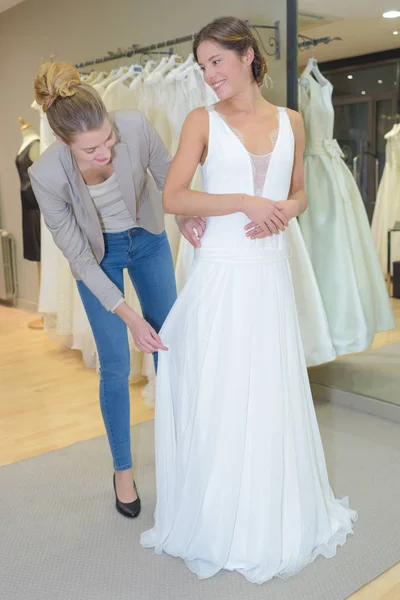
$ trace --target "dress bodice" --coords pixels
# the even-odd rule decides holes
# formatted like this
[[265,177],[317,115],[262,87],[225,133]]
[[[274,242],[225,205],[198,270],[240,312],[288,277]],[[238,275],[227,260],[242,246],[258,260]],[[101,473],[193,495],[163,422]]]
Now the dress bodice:
[[[293,165],[294,149],[294,139],[288,115],[284,108],[279,108],[279,131],[273,151],[270,155],[254,156],[247,151],[242,142],[218,112],[208,108],[209,115],[209,129],[208,154],[205,162],[201,169],[204,191],[213,194],[234,194],[259,195],[276,201],[287,199],[289,191]],[[284,233],[263,239],[252,240],[246,237],[244,228],[249,222],[249,218],[243,213],[235,213],[230,215],[207,218],[207,226],[202,241],[202,247],[242,249],[261,248],[282,249],[286,247]]]
[[313,78],[311,74],[307,74],[300,79],[300,96],[301,110],[304,120],[307,136],[307,140],[311,141],[322,140],[332,140],[334,128],[334,108],[332,102],[332,98],[333,86],[328,80],[322,85]]

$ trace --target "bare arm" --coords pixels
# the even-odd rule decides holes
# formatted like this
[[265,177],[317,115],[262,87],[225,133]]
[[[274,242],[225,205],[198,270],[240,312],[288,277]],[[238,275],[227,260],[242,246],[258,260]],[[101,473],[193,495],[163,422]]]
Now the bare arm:
[[295,111],[289,110],[289,117],[291,121],[293,133],[295,138],[295,146],[294,161],[289,198],[285,203],[287,208],[290,212],[290,216],[299,216],[305,211],[308,205],[308,200],[304,183],[304,161],[305,139],[305,133],[303,120],[301,115]]
[[245,200],[245,194],[212,194],[191,190],[189,188],[191,181],[200,162],[207,148],[208,139],[209,119],[206,109],[198,107],[187,116],[182,129],[179,146],[168,172],[163,193],[163,206],[166,213],[187,216],[218,216],[230,214],[241,211]]
[[163,194],[163,205],[165,212],[183,216],[221,216],[241,212],[247,215],[250,221],[258,225],[261,232],[262,237],[271,235],[274,231],[278,232],[278,227],[283,230],[288,223],[286,217],[275,203],[265,198],[243,194],[212,194],[190,190],[189,185],[202,158],[206,154],[209,134],[209,117],[205,108],[197,108],[189,114],[184,124],[181,135],[179,147],[168,173]]

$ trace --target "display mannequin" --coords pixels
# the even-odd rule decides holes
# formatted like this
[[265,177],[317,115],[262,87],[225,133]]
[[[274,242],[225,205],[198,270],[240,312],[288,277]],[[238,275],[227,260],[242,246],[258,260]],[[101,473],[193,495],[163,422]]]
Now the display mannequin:
[[[23,118],[19,116],[19,121],[21,124],[22,143],[18,151],[16,161],[16,165],[19,173],[21,184],[22,217],[23,231],[23,236],[24,258],[37,263],[39,282],[40,287],[40,211],[30,183],[28,169],[31,165],[40,155],[40,140],[39,136],[29,124],[25,122]],[[43,329],[43,319],[41,318],[30,322],[28,326],[33,329]]]

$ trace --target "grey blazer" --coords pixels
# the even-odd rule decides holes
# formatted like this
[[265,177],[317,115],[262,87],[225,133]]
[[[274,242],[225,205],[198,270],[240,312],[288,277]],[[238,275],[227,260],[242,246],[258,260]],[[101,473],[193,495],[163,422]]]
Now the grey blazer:
[[[55,242],[69,262],[73,276],[84,283],[96,296],[107,310],[111,310],[122,297],[121,293],[106,275],[99,265],[104,256],[104,240],[97,212],[81,174],[67,145],[56,141],[39,157],[29,169],[29,173],[33,189],[46,225],[52,234]],[[118,140],[113,149],[113,165],[126,206],[138,225],[153,233],[158,234],[164,232],[164,213],[162,207],[161,192],[171,160],[169,153],[154,128],[139,111],[111,111],[110,118],[116,127]]]

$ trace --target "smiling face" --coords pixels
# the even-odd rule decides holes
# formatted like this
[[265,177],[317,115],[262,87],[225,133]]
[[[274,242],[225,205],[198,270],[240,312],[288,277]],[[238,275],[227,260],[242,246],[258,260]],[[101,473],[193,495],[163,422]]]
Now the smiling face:
[[216,93],[220,100],[225,100],[234,96],[246,90],[251,83],[255,81],[251,68],[251,64],[254,58],[254,52],[252,48],[248,48],[241,57],[235,50],[227,49],[215,42],[210,40],[206,40],[201,43],[197,50],[198,63],[204,74],[205,81]]
[[98,129],[84,132],[76,134],[69,146],[78,163],[93,167],[100,167],[106,165],[111,161],[112,149],[117,140],[115,132],[109,120],[105,119],[103,125]]

